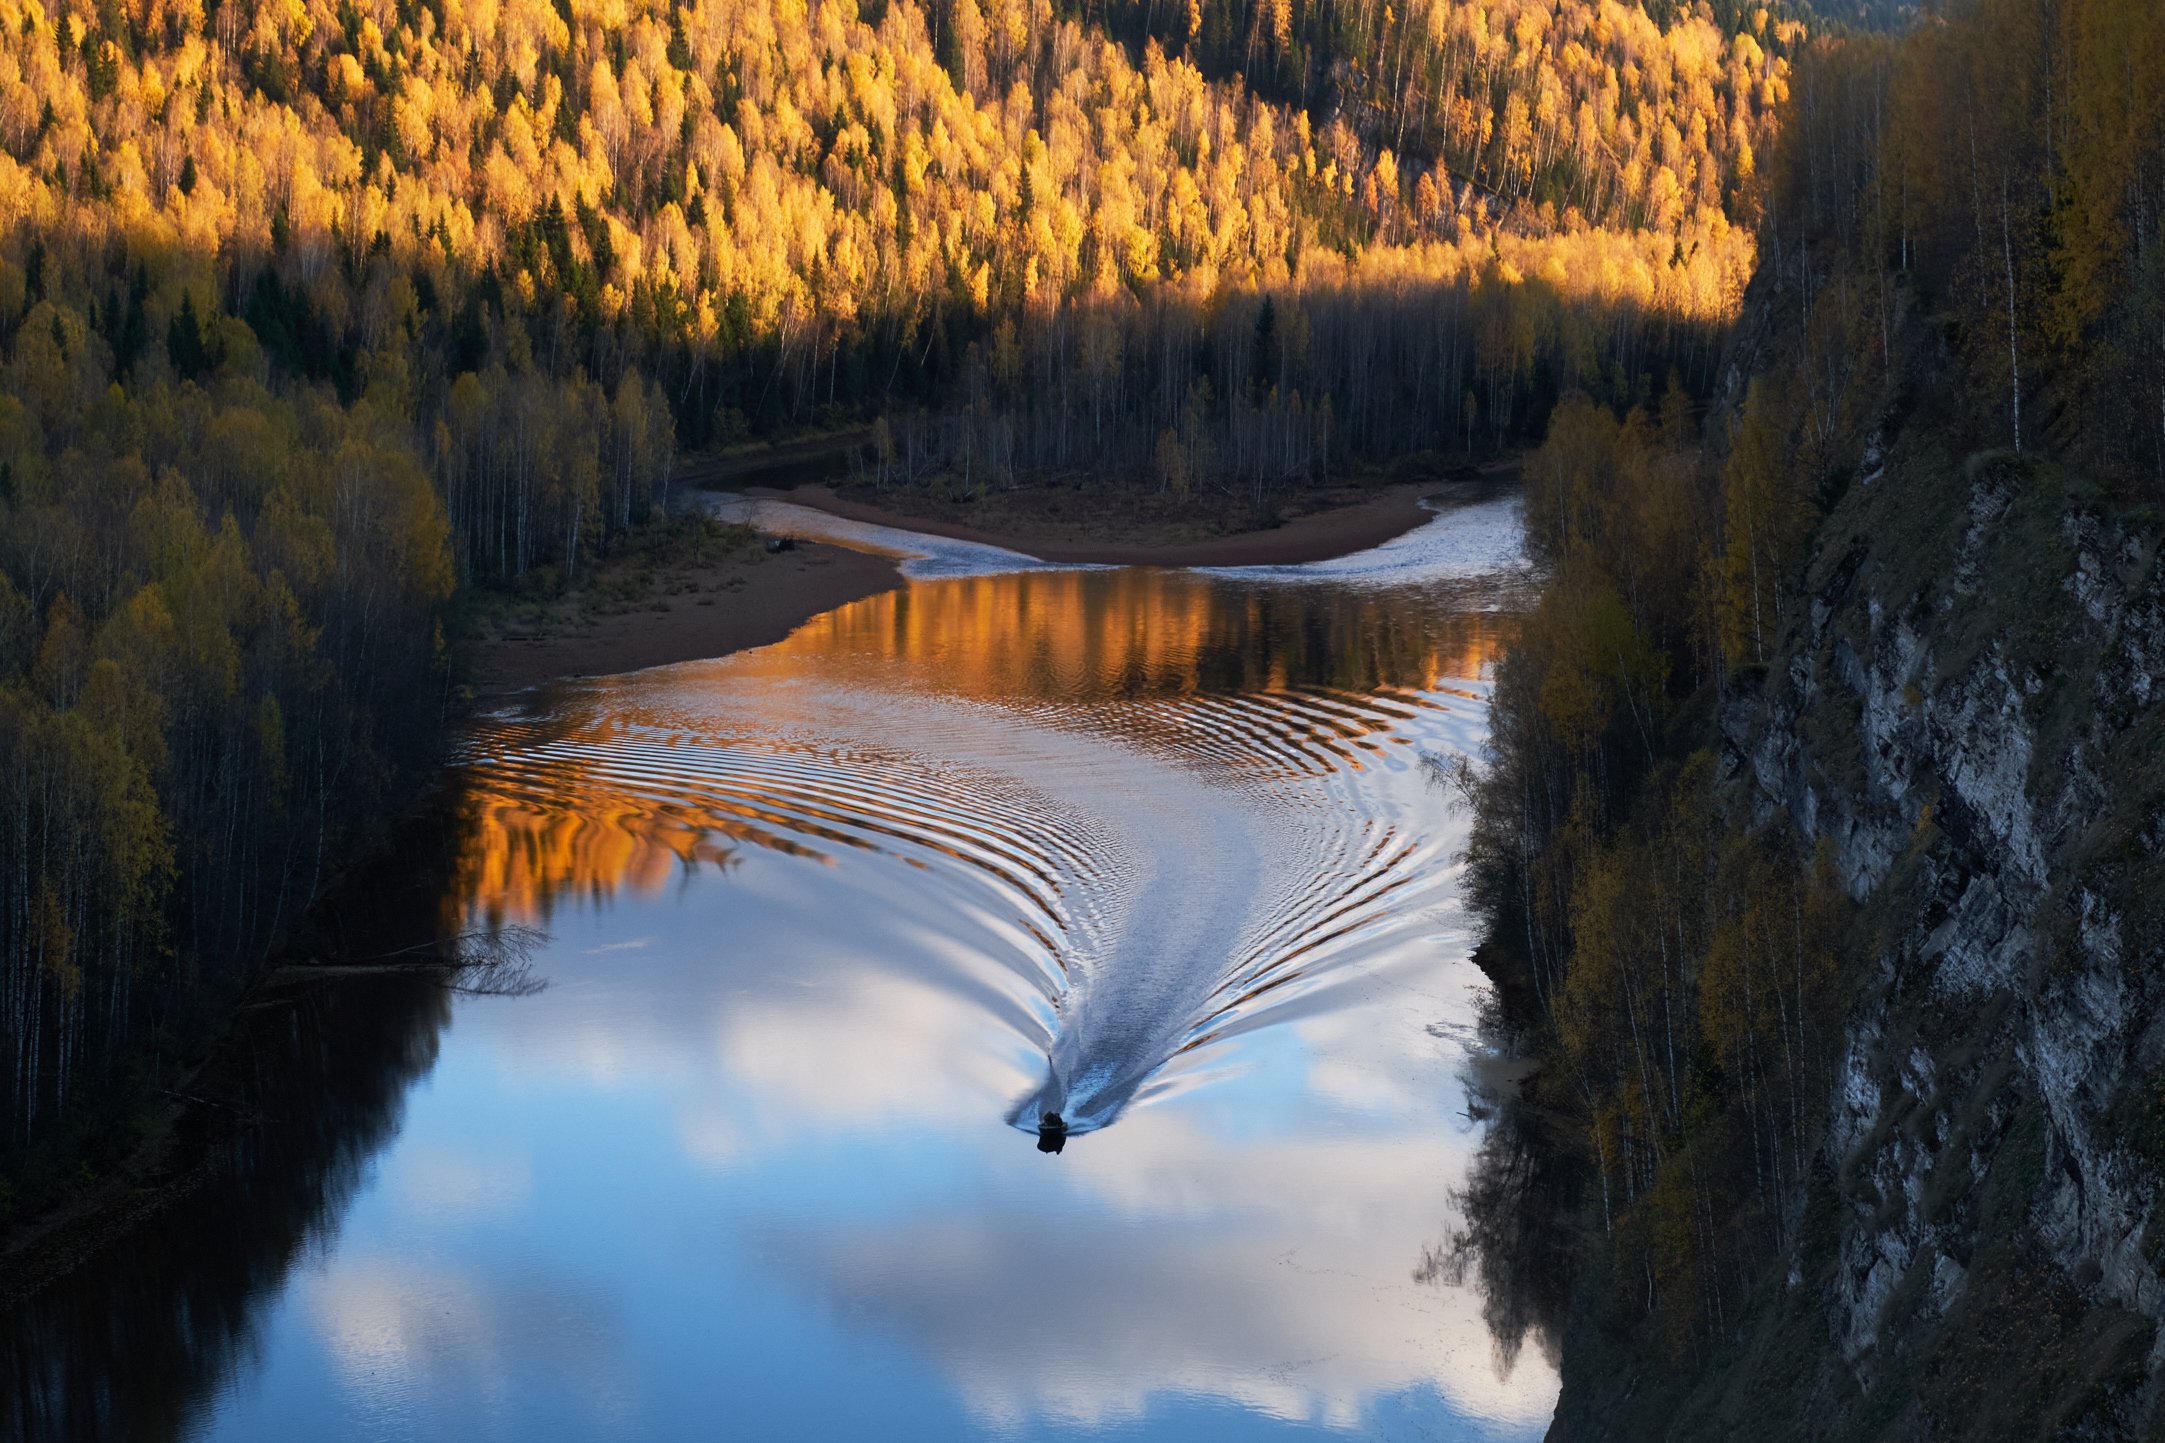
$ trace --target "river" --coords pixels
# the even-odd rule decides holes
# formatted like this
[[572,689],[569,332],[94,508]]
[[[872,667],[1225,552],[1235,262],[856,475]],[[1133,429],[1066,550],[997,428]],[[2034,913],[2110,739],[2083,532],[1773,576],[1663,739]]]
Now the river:
[[[312,988],[254,1023],[253,1063],[287,1100],[200,1192],[38,1298],[9,1340],[19,1424],[63,1435],[203,1439],[1430,1439],[1538,1437],[1554,1403],[1556,1376],[1537,1349],[1500,1357],[1475,1292],[1436,1267],[1480,1133],[1465,1096],[1482,984],[1455,884],[1466,823],[1444,774],[1483,739],[1487,670],[1526,595],[1514,502],[1483,499],[1373,553],[1312,567],[1210,572],[1043,568],[1006,552],[855,527],[769,504],[757,520],[910,557],[904,586],[818,617],[779,644],[727,658],[536,690],[479,721],[464,745],[442,911],[456,928],[534,928],[533,992],[471,996],[407,976]],[[1069,1130],[1049,1156],[1034,1126],[1050,1110]]]

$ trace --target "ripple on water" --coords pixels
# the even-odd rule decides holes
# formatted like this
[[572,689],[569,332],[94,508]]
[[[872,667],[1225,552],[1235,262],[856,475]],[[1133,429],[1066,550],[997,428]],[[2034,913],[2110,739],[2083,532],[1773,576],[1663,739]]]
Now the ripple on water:
[[1393,681],[1369,688],[1271,682],[1249,691],[1137,683],[1132,665],[1048,667],[1057,685],[976,687],[937,672],[900,693],[870,685],[861,645],[809,651],[800,636],[782,703],[751,658],[574,692],[546,725],[507,715],[476,735],[469,769],[475,803],[502,841],[477,852],[504,858],[471,891],[493,914],[546,910],[555,892],[596,885],[591,874],[727,862],[738,845],[822,861],[843,847],[894,858],[964,905],[1006,914],[1018,944],[1000,961],[1041,999],[1025,1032],[1046,1057],[1043,1079],[1008,1114],[1020,1127],[1056,1110],[1078,1135],[1107,1125],[1223,1041],[1323,1004],[1338,974],[1423,920],[1450,885],[1446,860],[1407,816],[1379,808],[1377,789],[1355,784],[1363,769],[1416,767],[1414,740],[1455,726],[1450,695]]
[[[1538,1437],[1556,1383],[1537,1359],[1499,1367],[1475,1295],[1419,1271],[1445,1236],[1476,1140],[1440,1024],[1470,1026],[1481,984],[1468,962],[1450,855],[1465,836],[1432,763],[1480,743],[1487,662],[1510,629],[1503,593],[1449,573],[1417,585],[1149,571],[1059,571],[949,551],[940,566],[991,573],[915,582],[821,616],[773,648],[529,695],[475,729],[465,755],[467,841],[453,895],[479,917],[545,923],[535,996],[452,998],[406,973],[319,989],[252,1013],[281,1097],[319,1100],[266,1122],[227,1180],[44,1310],[38,1386],[199,1439],[694,1437],[723,1426],[750,1437],[1285,1439]],[[1113,1125],[1048,1163],[1004,1125],[1037,1098],[1057,1099],[1079,1130]]]

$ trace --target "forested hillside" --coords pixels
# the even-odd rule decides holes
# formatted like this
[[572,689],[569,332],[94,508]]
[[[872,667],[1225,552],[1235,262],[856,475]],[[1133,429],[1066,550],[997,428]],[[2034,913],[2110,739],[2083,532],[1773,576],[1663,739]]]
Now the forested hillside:
[[1412,0],[1402,8],[1372,0],[1196,0],[1184,6],[1120,1],[1105,8],[1113,34],[1159,45],[1211,76],[1242,76],[1262,96],[1339,115],[1362,140],[1417,165],[1433,182],[1417,211],[1526,204],[1605,225],[1672,229],[1681,212],[1696,206],[1733,211],[1739,189],[1749,184],[1784,90],[1766,64],[1769,53],[1788,54],[1806,33],[1804,23],[1782,7],[1726,1],[1716,6],[1555,3],[1551,0]]
[[[1679,359],[1682,336],[1731,315],[1750,267],[1750,159],[1785,91],[1784,28],[1754,15],[1734,37],[1689,14],[1665,35],[1634,6],[1532,7],[1508,28],[1470,4],[1424,16],[1457,99],[1442,105],[1479,144],[1421,161],[1340,108],[1270,104],[1233,74],[1217,83],[1151,44],[1137,56],[1043,7],[708,5],[556,8],[528,0],[503,7],[120,10],[9,18],[0,124],[11,160],[0,180],[9,213],[36,229],[90,200],[74,244],[108,246],[124,231],[190,257],[144,298],[155,331],[191,289],[199,312],[247,315],[274,358],[354,392],[378,380],[419,387],[471,368],[492,399],[507,372],[580,368],[610,391],[629,367],[663,379],[685,444],[914,402],[941,413],[936,463],[972,474],[1105,464],[1110,424],[1122,422],[1113,464],[1142,468],[1165,430],[1182,435],[1204,475],[1291,481],[1326,464],[1325,400],[1343,420],[1361,383],[1399,369],[1339,343],[1361,299],[1412,288],[1424,301],[1412,330],[1451,340],[1415,401],[1433,421],[1358,418],[1337,444],[1369,456],[1511,432],[1556,378],[1632,387]],[[499,510],[554,536],[591,485],[501,461],[473,487],[515,498],[456,519],[470,557]],[[1283,327],[1255,326],[1260,294],[1290,302]],[[1265,463],[1242,426],[1293,436]],[[1463,304],[1483,283],[1500,298],[1487,316]],[[235,252],[277,263],[232,269],[207,260]]]
[[1529,466],[1528,518],[1555,576],[1497,681],[1494,761],[1482,777],[1474,866],[1494,971],[1516,994],[1543,1066],[1533,1104],[1580,1179],[1563,1190],[1584,1278],[1565,1323],[1562,1437],[2124,1437],[2153,1430],[2159,1199],[2156,899],[2160,894],[2157,505],[2165,490],[2165,258],[2157,228],[2165,174],[2165,14],[2130,0],[1970,0],[1897,39],[1853,32],[1799,57],[1792,111],[1768,160],[1760,267],[1731,352],[1727,392],[1700,433],[1682,406],[1628,414],[1567,400]]
[[1035,4],[384,0],[135,0],[95,4],[0,1],[0,787],[0,988],[13,1065],[0,1089],[0,1150],[66,1142],[200,1046],[221,1008],[421,776],[454,700],[440,619],[459,585],[558,586],[666,499],[679,450],[844,421],[876,421],[881,481],[972,489],[1052,472],[1271,497],[1354,464],[1493,447],[1530,432],[1567,387],[1626,403],[1678,375],[1703,390],[1754,263],[1758,175],[1801,32],[1765,12],[1595,3],[1284,12],[1323,88],[1235,54],[1218,8],[1166,44]]

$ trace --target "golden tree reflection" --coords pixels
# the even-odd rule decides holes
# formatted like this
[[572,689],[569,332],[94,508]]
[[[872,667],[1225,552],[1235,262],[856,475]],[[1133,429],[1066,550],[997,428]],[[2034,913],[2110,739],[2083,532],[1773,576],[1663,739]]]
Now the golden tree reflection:
[[[904,690],[1026,708],[1035,722],[1108,734],[1252,778],[1357,767],[1384,734],[1437,693],[1469,695],[1517,624],[1508,614],[1468,609],[1469,598],[1438,589],[1361,590],[1236,584],[1191,572],[1133,569],[1022,573],[915,583],[820,615],[778,645],[716,663],[599,682],[539,733],[505,727],[489,759],[469,769],[464,803],[468,840],[456,881],[462,901],[489,922],[540,922],[565,897],[605,898],[624,888],[648,896],[706,863],[725,867],[745,844],[825,860],[839,847],[880,849],[893,834],[923,842],[917,822],[893,815],[892,794],[836,795],[830,785],[779,781],[787,765],[715,770],[713,756],[744,740],[666,734],[710,749],[698,770],[656,763],[651,745],[636,765],[626,764],[625,727],[653,709],[659,696],[724,678],[768,696],[779,678],[809,678],[862,690]],[[747,713],[747,736],[769,762],[790,752]]]
[[861,600],[816,618],[759,657],[767,664],[789,665],[806,659],[902,662],[920,684],[983,699],[1099,700],[1110,697],[1204,691],[1235,693],[1326,687],[1357,692],[1426,691],[1483,676],[1515,622],[1502,613],[1466,609],[1469,597],[1438,589],[1362,590],[1235,584],[1190,571],[1133,568],[1110,571],[1026,572],[919,583]]

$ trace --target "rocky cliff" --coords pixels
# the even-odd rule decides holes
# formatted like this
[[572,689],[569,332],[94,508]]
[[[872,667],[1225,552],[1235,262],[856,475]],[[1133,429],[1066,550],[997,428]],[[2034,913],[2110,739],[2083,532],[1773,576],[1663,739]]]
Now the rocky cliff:
[[2148,1437],[2165,1419],[2157,1400],[2165,1285],[2160,1177],[2165,1150],[2165,585],[2154,513],[2106,505],[2078,476],[2012,455],[1950,456],[1925,426],[1893,419],[1821,529],[1806,585],[1811,604],[1766,676],[1731,692],[1721,717],[1726,778],[1758,822],[1784,819],[1827,856],[1860,909],[1860,961],[1816,1180],[1797,1204],[1802,1241],[1733,1356],[1701,1371],[1693,1414],[1718,1430],[1780,1403],[1766,1430],[1828,1436]]

